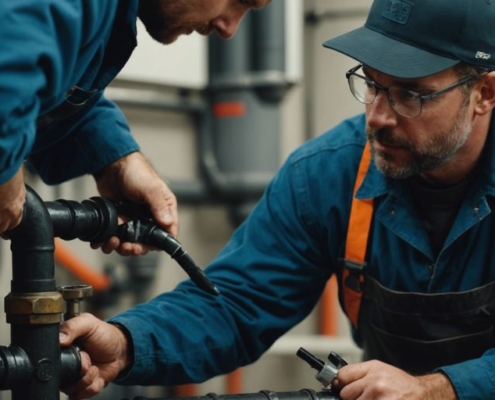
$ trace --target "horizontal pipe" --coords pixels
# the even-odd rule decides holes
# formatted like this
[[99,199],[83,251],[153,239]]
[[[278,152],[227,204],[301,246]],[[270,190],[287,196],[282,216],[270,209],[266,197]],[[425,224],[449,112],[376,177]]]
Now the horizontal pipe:
[[[328,390],[324,390],[319,392],[309,389],[302,389],[302,390],[290,392],[278,392],[267,390],[263,390],[257,393],[245,393],[229,395],[220,395],[213,393],[209,393],[204,396],[169,397],[157,398],[153,400],[340,400],[340,397],[334,391]],[[144,397],[137,397],[133,400],[148,400]]]

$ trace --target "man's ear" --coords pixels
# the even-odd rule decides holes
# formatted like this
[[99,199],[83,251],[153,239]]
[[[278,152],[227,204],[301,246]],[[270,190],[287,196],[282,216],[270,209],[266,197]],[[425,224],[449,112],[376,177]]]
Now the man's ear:
[[491,71],[483,76],[476,86],[478,95],[477,94],[474,109],[478,114],[483,115],[491,112],[495,106],[495,71]]

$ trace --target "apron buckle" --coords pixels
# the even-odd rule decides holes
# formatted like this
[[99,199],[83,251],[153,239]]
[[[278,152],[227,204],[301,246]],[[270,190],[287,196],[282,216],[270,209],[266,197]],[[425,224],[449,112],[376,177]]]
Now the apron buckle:
[[345,278],[344,282],[345,286],[356,292],[361,293],[362,291],[362,285],[363,281],[362,272],[363,268],[366,266],[366,262],[358,262],[346,259],[344,261],[345,268],[349,272]]

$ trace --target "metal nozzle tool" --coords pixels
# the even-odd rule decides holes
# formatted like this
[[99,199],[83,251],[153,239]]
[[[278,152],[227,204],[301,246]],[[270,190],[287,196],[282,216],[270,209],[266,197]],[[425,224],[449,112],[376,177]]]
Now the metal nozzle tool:
[[326,362],[322,361],[306,350],[302,347],[297,351],[297,356],[305,361],[313,368],[317,370],[317,374],[314,377],[326,387],[330,387],[331,383],[337,378],[338,372],[340,368],[348,364],[344,359],[335,352],[331,352],[328,357],[328,361]]

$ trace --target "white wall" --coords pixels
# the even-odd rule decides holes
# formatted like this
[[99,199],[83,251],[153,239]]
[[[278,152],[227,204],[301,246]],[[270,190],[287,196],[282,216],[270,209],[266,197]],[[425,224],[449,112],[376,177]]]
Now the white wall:
[[206,38],[194,33],[189,36],[181,37],[178,42],[168,46],[163,45],[153,40],[146,32],[142,23],[138,19],[138,45],[129,61],[121,72],[119,76],[124,79],[135,81],[160,84],[170,84],[194,88],[204,87],[207,81],[206,61],[207,63]]

